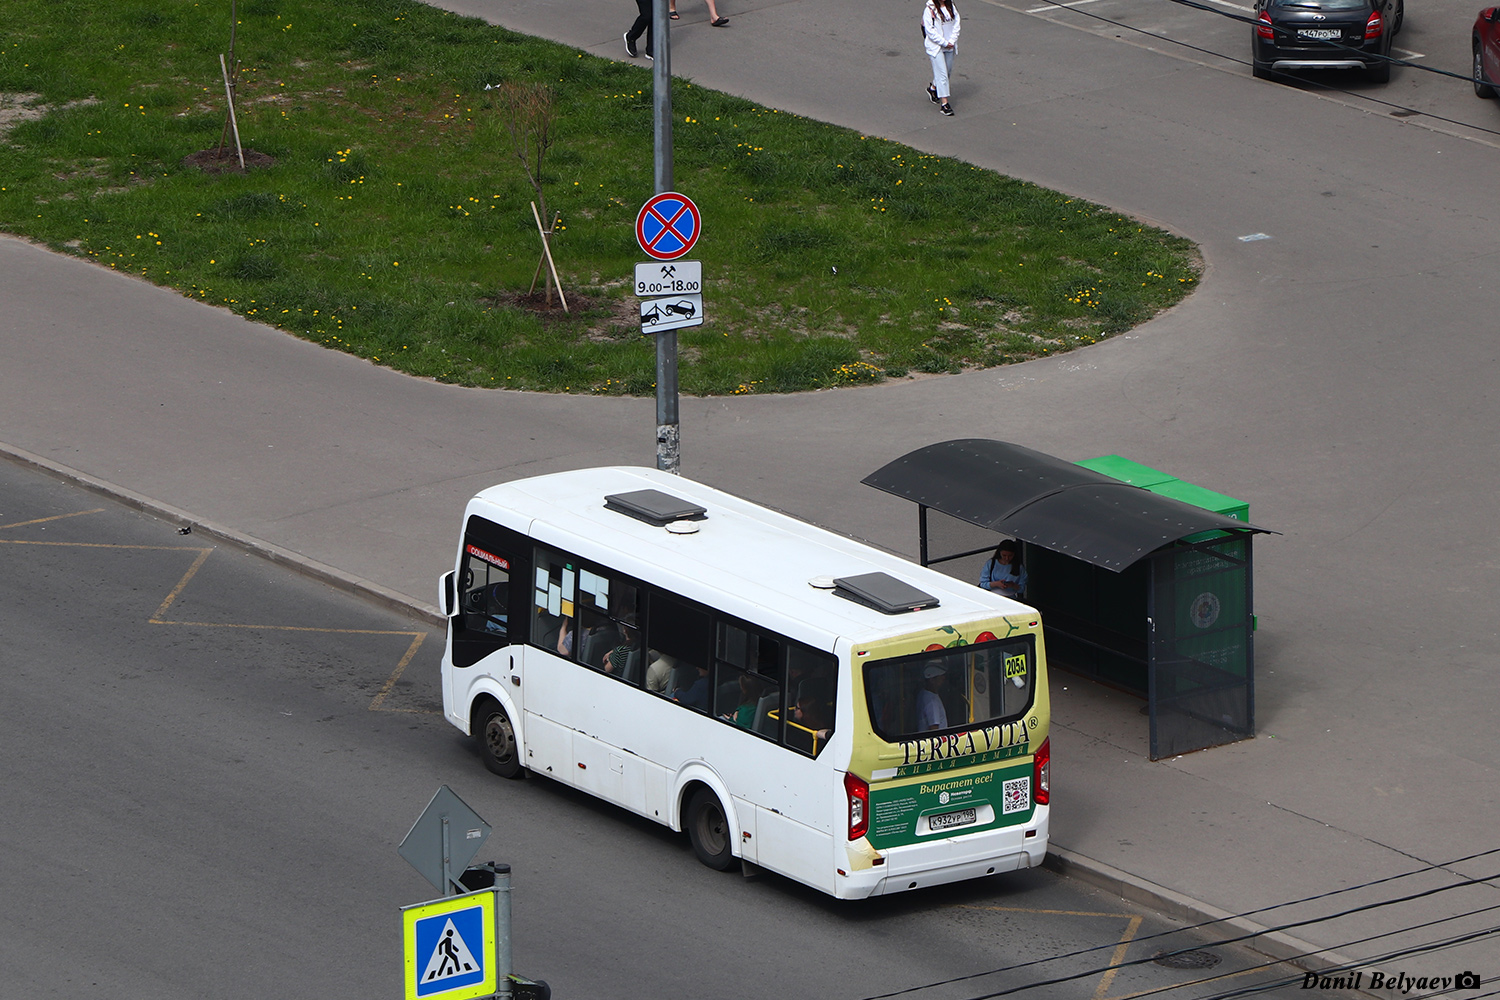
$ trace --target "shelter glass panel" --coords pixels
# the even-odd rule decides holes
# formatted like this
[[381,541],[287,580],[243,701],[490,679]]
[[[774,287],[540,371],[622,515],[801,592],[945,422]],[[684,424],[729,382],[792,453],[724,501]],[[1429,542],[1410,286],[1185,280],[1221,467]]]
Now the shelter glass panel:
[[1254,734],[1253,699],[1250,541],[1240,537],[1226,537],[1163,551],[1153,558],[1151,702],[1151,757],[1155,759],[1240,740]]

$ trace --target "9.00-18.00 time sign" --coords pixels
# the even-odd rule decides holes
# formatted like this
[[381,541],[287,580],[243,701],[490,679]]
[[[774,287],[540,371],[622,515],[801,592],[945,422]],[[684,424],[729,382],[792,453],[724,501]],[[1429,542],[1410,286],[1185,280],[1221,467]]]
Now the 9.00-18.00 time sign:
[[688,261],[680,260],[670,262],[656,261],[637,263],[635,267],[635,293],[639,298],[671,295],[695,294],[702,292],[702,261]]

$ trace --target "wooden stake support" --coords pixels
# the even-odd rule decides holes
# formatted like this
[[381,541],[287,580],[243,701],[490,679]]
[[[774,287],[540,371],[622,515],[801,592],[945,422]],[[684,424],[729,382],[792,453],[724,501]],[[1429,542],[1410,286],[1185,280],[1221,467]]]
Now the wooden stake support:
[[242,171],[247,171],[235,114],[233,90],[224,55],[220,54],[221,67],[229,110],[229,120],[233,132],[238,160]]
[[[548,269],[551,283],[555,283],[565,312],[570,311],[558,277],[550,250],[549,232],[543,226],[535,202],[531,202],[531,208],[543,245],[543,257]],[[550,283],[548,289],[548,302],[550,306]],[[534,291],[535,276],[531,287]],[[538,272],[542,266],[539,260]]]

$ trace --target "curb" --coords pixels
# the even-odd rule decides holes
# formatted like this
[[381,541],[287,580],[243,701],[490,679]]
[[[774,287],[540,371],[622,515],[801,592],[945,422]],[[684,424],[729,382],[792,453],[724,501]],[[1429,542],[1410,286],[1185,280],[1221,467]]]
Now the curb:
[[[195,516],[186,511],[4,443],[0,441],[0,456],[124,503],[128,507],[193,528],[194,533],[271,561],[399,614],[413,617],[437,628],[446,627],[446,620],[435,606],[422,605],[407,596],[363,578],[345,572],[275,544]],[[1214,921],[1238,934],[1256,935],[1242,946],[1303,971],[1314,972],[1353,968],[1358,964],[1341,955],[1235,915],[1086,856],[1055,845],[1049,848],[1042,866],[1059,875],[1097,887],[1188,924]],[[1374,996],[1360,991],[1358,996]]]
[[435,606],[419,604],[406,595],[256,537],[197,517],[177,507],[132,491],[4,443],[0,441],[0,455],[22,465],[28,466],[167,521],[191,527],[194,533],[284,566],[318,581],[404,616],[414,617],[433,627],[446,627],[446,620]]
[[[1271,930],[1255,921],[1236,915],[1078,853],[1051,844],[1041,866],[1059,875],[1089,884],[1188,924],[1216,922],[1218,927],[1231,932],[1224,936],[1256,935],[1253,939],[1236,944],[1304,972],[1327,973],[1345,972],[1360,967],[1360,963],[1329,949],[1324,949],[1288,934]],[[1373,998],[1377,995],[1362,991],[1343,991],[1348,995]]]

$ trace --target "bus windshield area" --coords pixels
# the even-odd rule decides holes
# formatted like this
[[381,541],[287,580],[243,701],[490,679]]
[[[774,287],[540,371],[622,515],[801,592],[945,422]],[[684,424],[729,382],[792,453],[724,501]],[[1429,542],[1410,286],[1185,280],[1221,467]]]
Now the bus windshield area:
[[1016,719],[1031,705],[1035,683],[1035,639],[1030,634],[1014,638],[932,650],[901,658],[869,662],[864,669],[865,688],[871,720],[877,734],[884,740],[894,743],[948,731]]

